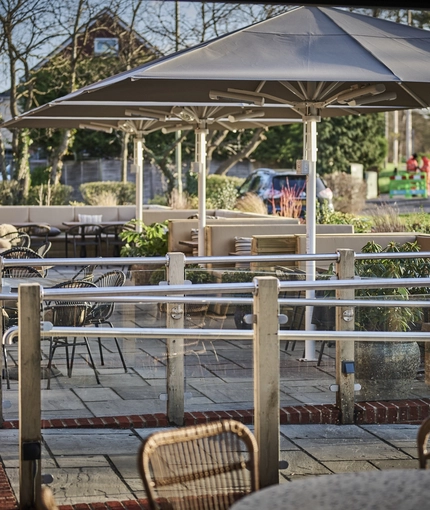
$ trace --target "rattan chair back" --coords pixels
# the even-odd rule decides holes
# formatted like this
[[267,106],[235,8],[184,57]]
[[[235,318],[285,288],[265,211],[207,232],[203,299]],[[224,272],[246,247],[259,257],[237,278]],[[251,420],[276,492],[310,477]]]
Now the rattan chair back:
[[0,239],[1,239],[9,241],[12,247],[25,247],[29,248],[31,244],[31,239],[29,235],[27,233],[19,231],[13,231],[15,232],[10,232],[1,236],[0,235]]
[[35,251],[42,257],[45,257],[48,252],[51,248],[52,247],[52,243],[49,241],[46,242],[38,247]]
[[43,277],[40,271],[30,266],[10,266],[4,268],[2,272],[2,277],[7,278],[39,278]]
[[99,266],[95,265],[89,265],[82,267],[71,279],[71,281],[88,281],[92,282],[94,278],[94,270]]
[[429,439],[430,433],[430,417],[423,421],[418,431],[417,438],[418,455],[419,465],[421,469],[427,469],[427,462],[430,458],[430,453],[427,449],[427,444]]
[[258,450],[256,440],[248,428],[241,423],[233,420],[223,421],[157,432],[149,436],[139,449],[138,465],[151,509],[156,510],[166,509],[173,510],[228,509],[237,500],[259,488],[257,463]]
[[20,247],[13,247],[9,249],[2,252],[1,255],[3,258],[12,259],[43,259],[40,255],[33,250],[29,248],[18,246]]

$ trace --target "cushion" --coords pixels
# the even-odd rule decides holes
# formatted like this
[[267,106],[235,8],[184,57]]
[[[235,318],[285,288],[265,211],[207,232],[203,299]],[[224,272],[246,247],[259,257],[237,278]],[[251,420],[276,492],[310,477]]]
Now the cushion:
[[89,223],[98,224],[102,222],[102,215],[94,215],[82,214],[78,214],[78,221],[81,223]]
[[12,247],[11,242],[5,239],[0,239],[0,253],[7,250],[11,248]]
[[[100,224],[102,221],[102,215],[94,215],[82,214],[78,214],[78,218],[80,223]],[[85,230],[86,233],[93,233],[97,231],[97,228],[91,227],[86,227]]]
[[48,236],[52,236],[53,237],[57,236],[61,234],[61,230],[55,227],[50,226],[50,230],[48,234]]
[[0,225],[0,237],[5,236],[8,234],[17,232],[17,228],[10,224],[4,223]]

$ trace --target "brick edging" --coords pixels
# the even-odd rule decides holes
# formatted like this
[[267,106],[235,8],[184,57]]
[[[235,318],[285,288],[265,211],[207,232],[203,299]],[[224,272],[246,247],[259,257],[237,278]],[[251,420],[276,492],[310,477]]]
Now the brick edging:
[[[430,399],[424,398],[395,401],[361,402],[355,404],[354,417],[354,424],[388,424],[392,423],[419,424],[430,415]],[[116,428],[120,429],[165,427],[169,425],[166,414],[161,413],[150,414],[94,418],[59,419],[42,420],[42,429],[57,428]],[[280,409],[280,424],[340,424],[340,411],[334,404],[307,405],[285,406]],[[224,419],[234,419],[245,424],[252,424],[254,420],[254,409],[244,410],[193,412],[185,412],[185,425],[204,423]],[[59,510],[150,510],[146,499],[124,501],[110,501],[103,503],[64,505],[59,506]],[[2,464],[0,461],[0,510],[18,510],[17,502]],[[19,420],[12,420],[3,422],[3,429],[19,429]]]
[[[355,404],[354,417],[354,424],[391,424],[398,423],[419,424],[430,415],[430,399],[426,398],[391,401],[360,402]],[[119,429],[140,428],[153,428],[170,426],[165,413],[156,413],[148,414],[93,418],[75,418],[42,420],[41,425],[43,429],[58,428],[115,428]],[[280,408],[280,424],[340,424],[340,410],[333,404],[306,404],[294,406],[287,406]],[[248,425],[254,423],[254,409],[242,410],[190,412],[185,412],[185,425],[192,425],[226,419],[234,419]],[[20,427],[17,419],[3,422],[3,429],[16,429]]]
[[17,501],[13,492],[7,476],[2,463],[0,461],[0,510],[17,510],[18,508]]

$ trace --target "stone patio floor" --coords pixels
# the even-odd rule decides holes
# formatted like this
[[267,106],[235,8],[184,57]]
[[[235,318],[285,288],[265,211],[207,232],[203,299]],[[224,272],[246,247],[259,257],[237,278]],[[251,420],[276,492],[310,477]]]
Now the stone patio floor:
[[[166,349],[164,340],[128,339],[120,339],[128,370],[124,373],[113,339],[103,339],[105,365],[101,366],[95,338],[90,341],[101,383],[97,384],[84,347],[78,347],[71,379],[67,377],[64,349],[58,349],[53,362],[61,374],[51,379],[51,390],[46,390],[46,381],[42,380],[42,420],[49,420],[49,428],[43,428],[43,473],[51,473],[55,480],[50,484],[59,505],[99,502],[136,500],[146,497],[136,469],[136,453],[140,442],[153,430],[150,419],[143,428],[130,418],[142,415],[155,417],[152,424],[165,424],[166,400]],[[280,482],[287,482],[306,476],[350,471],[418,467],[416,445],[417,424],[340,425],[328,424],[281,425],[281,459],[288,461],[288,467],[280,470]],[[185,352],[186,384],[185,410],[192,416],[207,413],[245,412],[253,409],[253,386],[252,353],[250,342],[222,340],[222,329],[235,327],[232,316],[220,317],[209,313],[205,318],[205,328],[220,328],[220,339],[212,342],[202,340],[186,342]],[[326,348],[320,368],[313,362],[300,362],[304,344],[298,342],[295,350],[280,348],[281,406],[317,406],[335,404],[335,394],[328,389],[334,381],[334,347]],[[13,379],[9,390],[3,382],[3,417],[8,428],[0,429],[0,461],[14,492],[18,496],[18,433],[16,421],[18,417],[18,383]],[[164,326],[165,318],[155,302],[134,307],[117,305],[112,320],[117,327],[150,326]],[[430,392],[422,378],[418,377],[411,387],[408,398],[427,402]],[[113,417],[124,417],[124,428],[109,428]],[[17,347],[12,345],[8,352],[11,367],[17,360]],[[187,326],[192,327],[201,322],[201,317],[188,316]],[[47,364],[48,341],[42,341],[43,365]],[[80,424],[78,428],[67,427],[71,423]],[[64,278],[64,269],[57,276]],[[103,423],[103,428],[97,428],[97,423]]]

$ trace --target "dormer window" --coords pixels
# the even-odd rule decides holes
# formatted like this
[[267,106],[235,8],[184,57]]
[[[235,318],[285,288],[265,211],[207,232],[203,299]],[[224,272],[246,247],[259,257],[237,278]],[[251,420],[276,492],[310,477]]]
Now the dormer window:
[[94,38],[94,55],[118,55],[119,49],[119,43],[118,38]]

